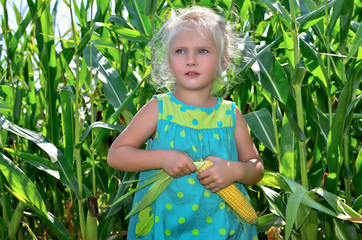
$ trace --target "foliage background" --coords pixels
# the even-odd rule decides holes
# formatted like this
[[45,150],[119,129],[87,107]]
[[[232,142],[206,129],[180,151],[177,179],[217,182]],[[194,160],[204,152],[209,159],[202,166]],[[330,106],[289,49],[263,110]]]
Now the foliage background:
[[[169,0],[63,1],[24,1],[28,10],[20,12],[12,1],[0,0],[2,5],[0,44],[0,185],[1,198],[0,239],[123,239],[127,229],[127,223],[124,219],[131,207],[131,197],[117,203],[117,199],[135,186],[125,181],[135,179],[137,174],[116,171],[107,166],[106,157],[110,143],[155,92],[148,79],[151,68],[149,64],[150,54],[147,44],[155,30],[177,9],[193,5],[210,6],[237,25],[235,30],[245,39],[243,46],[244,60],[239,62],[236,72],[228,71],[224,77],[233,87],[219,89],[218,96],[232,98],[244,112],[267,171],[263,180],[258,184],[249,188],[252,203],[259,215],[258,229],[260,240],[272,235],[295,239],[360,239],[362,204],[361,110],[362,4],[360,0],[305,1],[263,0],[173,1]],[[64,33],[55,33],[55,21],[60,3],[65,5],[71,19],[71,27]],[[9,27],[9,10],[15,12],[16,29]]]

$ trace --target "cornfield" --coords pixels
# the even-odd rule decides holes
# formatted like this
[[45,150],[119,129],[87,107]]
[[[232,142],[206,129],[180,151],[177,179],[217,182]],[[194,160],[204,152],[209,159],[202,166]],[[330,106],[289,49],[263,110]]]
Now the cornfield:
[[[362,125],[361,79],[362,75],[362,0],[253,0],[194,0],[106,0],[86,1],[32,0],[22,1],[22,12],[13,1],[1,0],[0,65],[0,239],[125,239],[128,223],[125,217],[131,210],[132,196],[116,201],[135,187],[134,181],[138,175],[114,170],[107,165],[106,158],[110,144],[125,127],[136,113],[157,91],[149,81],[151,53],[147,45],[153,34],[173,12],[180,8],[196,5],[211,7],[235,24],[235,32],[245,40],[241,43],[243,55],[234,72],[225,72],[225,80],[230,84],[217,90],[217,96],[231,98],[242,109],[250,127],[253,139],[263,159],[266,171],[264,177],[257,185],[248,187],[252,204],[258,215],[257,229],[260,239],[362,239],[362,155],[361,151]],[[71,22],[61,33],[56,20],[60,3]]]

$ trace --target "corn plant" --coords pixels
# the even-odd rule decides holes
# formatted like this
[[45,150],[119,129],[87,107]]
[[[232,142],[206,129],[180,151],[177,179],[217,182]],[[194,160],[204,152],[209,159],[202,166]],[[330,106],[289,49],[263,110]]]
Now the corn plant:
[[[132,194],[122,198],[127,192],[134,190],[137,173],[118,172],[107,165],[106,157],[109,146],[118,133],[122,131],[136,113],[156,92],[149,80],[151,54],[147,45],[153,34],[173,12],[180,8],[195,5],[211,7],[235,24],[235,31],[245,40],[239,44],[242,55],[233,72],[229,71],[224,75],[228,85],[218,91],[218,96],[232,98],[242,110],[251,130],[254,141],[263,159],[266,171],[265,176],[258,184],[249,188],[251,202],[259,217],[257,225],[260,239],[274,238],[297,239],[361,239],[362,188],[361,125],[362,27],[361,0],[300,1],[288,0],[194,0],[183,0],[47,1],[33,0],[23,1],[23,12],[13,1],[1,0],[0,65],[0,182],[1,202],[0,239],[91,239],[124,238],[127,232],[127,214],[131,211]],[[55,24],[60,3],[67,10],[70,23],[64,34],[60,35]]]

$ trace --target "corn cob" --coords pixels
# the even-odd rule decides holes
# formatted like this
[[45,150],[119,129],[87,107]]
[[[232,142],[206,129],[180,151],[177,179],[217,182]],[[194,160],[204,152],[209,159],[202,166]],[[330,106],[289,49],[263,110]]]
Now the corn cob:
[[[217,193],[231,208],[236,214],[250,224],[255,224],[257,221],[257,215],[254,209],[248,201],[243,194],[235,184],[232,184],[218,191]],[[205,160],[204,164],[196,171],[199,173],[211,166],[213,162],[209,160]]]
[[98,213],[97,200],[95,197],[91,196],[88,199],[87,205],[88,207],[88,211],[86,223],[86,240],[97,240],[98,238],[98,234],[97,217]]

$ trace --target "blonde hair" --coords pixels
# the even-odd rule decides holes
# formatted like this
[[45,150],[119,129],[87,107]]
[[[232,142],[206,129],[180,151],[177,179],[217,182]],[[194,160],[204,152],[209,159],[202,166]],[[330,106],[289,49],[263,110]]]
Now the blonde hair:
[[202,37],[206,37],[211,32],[215,44],[219,54],[218,68],[216,72],[216,78],[219,78],[228,65],[230,59],[233,58],[237,48],[234,43],[236,38],[232,32],[230,24],[227,20],[210,9],[205,7],[194,6],[194,7],[179,10],[179,12],[169,18],[169,20],[165,22],[161,29],[155,34],[150,42],[152,60],[152,80],[155,86],[158,90],[166,88],[169,90],[174,90],[176,82],[171,70],[169,68],[170,52],[171,42],[177,34],[184,30],[197,30]]

